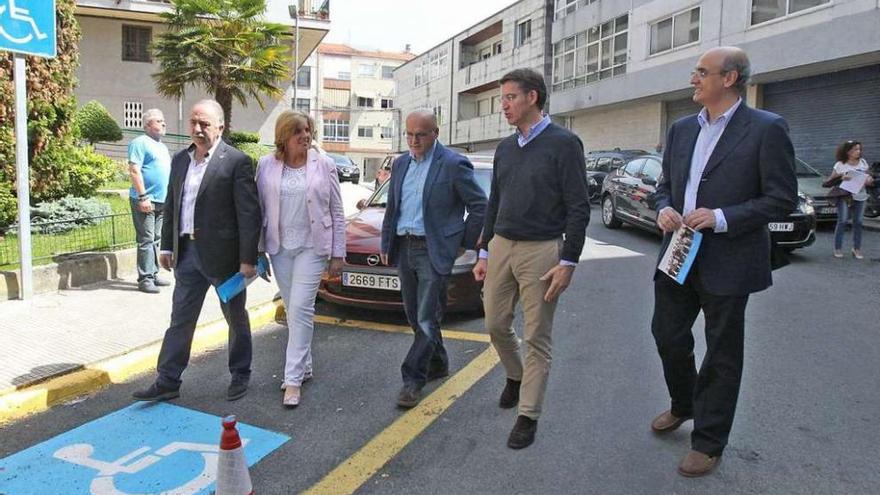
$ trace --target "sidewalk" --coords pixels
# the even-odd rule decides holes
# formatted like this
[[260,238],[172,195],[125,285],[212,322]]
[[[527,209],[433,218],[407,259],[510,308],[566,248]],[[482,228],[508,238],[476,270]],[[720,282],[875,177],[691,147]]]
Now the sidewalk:
[[[59,402],[154,368],[160,343],[169,322],[173,287],[165,287],[160,294],[145,294],[138,291],[134,276],[37,296],[28,301],[0,301],[0,403],[0,422],[45,409]],[[225,344],[227,329],[216,292],[210,290],[205,301],[197,329],[193,355],[205,348]],[[276,283],[257,280],[248,288],[247,301],[253,330],[271,320],[275,307],[272,302],[277,290]],[[356,211],[357,201],[373,193],[369,187],[347,183],[341,186],[346,217]],[[172,273],[163,272],[164,277],[173,281]]]

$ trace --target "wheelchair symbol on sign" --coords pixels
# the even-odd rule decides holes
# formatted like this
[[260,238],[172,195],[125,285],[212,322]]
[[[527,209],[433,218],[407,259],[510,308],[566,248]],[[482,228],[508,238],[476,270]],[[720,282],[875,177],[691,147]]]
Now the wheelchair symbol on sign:
[[25,44],[30,42],[35,35],[38,40],[44,39],[48,36],[40,31],[35,21],[30,15],[29,10],[15,6],[15,0],[7,0],[7,5],[0,4],[0,21],[6,15],[11,19],[15,21],[25,22],[29,24],[34,33],[28,33],[26,36],[18,37],[11,35],[3,28],[3,24],[0,22],[0,33],[12,43],[21,44]]
[[[94,450],[93,445],[85,443],[66,446],[56,451],[53,456],[61,460],[96,470],[98,474],[90,483],[90,494],[95,495],[136,495],[116,489],[114,478],[117,474],[135,474],[161,461],[165,458],[179,451],[197,452],[201,455],[204,462],[203,470],[187,483],[170,490],[164,491],[159,495],[191,495],[197,493],[216,481],[219,449],[216,445],[184,442],[172,442],[150,454],[135,460],[138,457],[150,451],[150,447],[143,447],[135,450],[112,462],[101,461],[92,457]],[[248,443],[249,439],[242,439],[243,446]]]

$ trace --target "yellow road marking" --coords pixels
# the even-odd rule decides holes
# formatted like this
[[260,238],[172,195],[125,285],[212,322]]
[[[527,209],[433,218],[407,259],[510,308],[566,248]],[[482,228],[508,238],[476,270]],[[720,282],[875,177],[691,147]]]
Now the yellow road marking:
[[373,438],[359,450],[304,493],[309,495],[338,494],[351,494],[376,474],[384,465],[398,454],[423,431],[435,421],[441,414],[478,381],[497,365],[499,358],[491,346],[483,352],[418,404]]
[[[401,325],[379,323],[359,320],[352,320],[321,315],[314,316],[314,322],[347,328],[372,330],[393,333],[412,334],[412,330],[409,326]],[[442,336],[449,339],[481,342],[486,343],[490,342],[489,336],[485,334],[456,330],[442,329]]]

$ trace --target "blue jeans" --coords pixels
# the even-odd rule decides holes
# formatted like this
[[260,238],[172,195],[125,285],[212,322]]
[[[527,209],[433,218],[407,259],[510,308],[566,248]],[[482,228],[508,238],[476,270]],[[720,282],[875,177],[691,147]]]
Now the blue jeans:
[[133,222],[136,234],[137,250],[137,262],[138,282],[155,279],[158,272],[157,250],[160,242],[163,218],[163,203],[152,202],[153,211],[149,213],[141,212],[138,208],[138,200],[130,198]]
[[838,250],[842,248],[843,239],[846,229],[847,222],[851,213],[852,217],[853,243],[853,249],[857,250],[861,250],[862,234],[862,220],[865,207],[866,201],[853,201],[849,204],[843,200],[837,202],[837,222],[834,235],[834,248]]
[[404,385],[420,388],[426,384],[428,369],[448,369],[448,357],[443,344],[440,325],[444,310],[447,282],[447,277],[437,272],[432,265],[428,256],[427,245],[423,242],[401,239],[398,269],[401,285],[402,297],[408,321],[416,336],[401,367]]

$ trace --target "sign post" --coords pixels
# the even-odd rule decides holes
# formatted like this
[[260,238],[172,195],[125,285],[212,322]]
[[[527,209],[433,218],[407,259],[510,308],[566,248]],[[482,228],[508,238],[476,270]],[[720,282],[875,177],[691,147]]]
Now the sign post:
[[15,119],[16,153],[16,182],[18,201],[18,236],[20,247],[20,266],[19,299],[29,299],[33,294],[29,191],[29,176],[27,126],[26,55],[52,58],[56,56],[56,12],[54,0],[0,0],[0,50],[14,51]]

